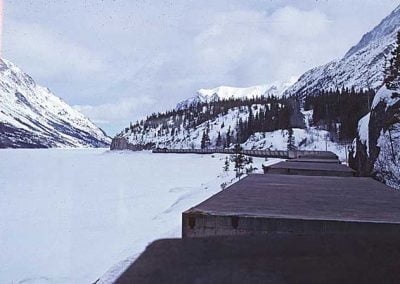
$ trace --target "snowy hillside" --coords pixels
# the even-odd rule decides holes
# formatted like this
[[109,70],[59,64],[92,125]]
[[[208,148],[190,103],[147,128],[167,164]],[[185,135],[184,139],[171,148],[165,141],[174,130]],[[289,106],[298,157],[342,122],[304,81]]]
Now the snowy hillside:
[[[218,133],[220,133],[221,137],[226,137],[228,130],[231,137],[236,137],[237,133],[236,127],[239,119],[246,120],[249,114],[247,107],[237,107],[232,109],[228,110],[227,114],[219,116],[211,120],[209,120],[191,129],[186,129],[183,127],[179,127],[180,130],[175,132],[169,131],[162,133],[162,135],[157,135],[162,127],[162,124],[155,128],[151,128],[144,132],[142,131],[135,131],[135,129],[119,136],[124,137],[130,144],[139,145],[153,145],[161,148],[165,147],[173,149],[187,149],[191,148],[195,149],[199,149],[201,145],[202,134],[208,129],[210,129],[208,133],[210,141],[210,147],[216,147]],[[255,105],[254,104],[253,109],[260,107],[264,107]],[[173,124],[171,120],[169,124]]]
[[371,31],[364,35],[358,44],[351,48],[342,59],[333,61],[325,65],[314,68],[302,75],[296,83],[285,92],[286,95],[291,94],[296,94],[302,96],[308,95],[317,90],[323,90],[349,88],[353,87],[357,89],[372,88],[376,90],[382,85],[384,77],[383,70],[384,70],[385,58],[393,48],[395,42],[397,30],[400,30],[400,6]]
[[59,147],[99,147],[109,145],[110,139],[105,133],[79,112],[71,107],[53,94],[50,90],[36,84],[34,80],[20,69],[10,62],[5,60],[0,60],[0,148],[8,147],[15,148],[36,148]]
[[276,82],[269,84],[254,86],[243,88],[224,86],[222,86],[210,89],[202,89],[198,90],[195,96],[181,102],[177,105],[177,109],[181,109],[186,108],[193,104],[209,102],[219,100],[224,100],[233,98],[238,99],[252,98],[256,97],[272,95],[277,97],[281,97],[285,90],[295,83],[297,78],[292,78],[287,82]]
[[[181,119],[177,119],[177,115],[171,115],[161,120],[157,118],[153,118],[149,119],[142,124],[132,125],[113,139],[111,149],[129,149],[134,150],[158,148],[185,149],[200,149],[206,133],[207,139],[207,148],[219,148],[228,147],[234,143],[240,143],[244,149],[254,149],[287,150],[289,138],[288,130],[282,130],[278,122],[281,118],[273,112],[273,104],[265,104],[257,103],[255,104],[238,106],[229,109],[225,112],[218,115],[192,127],[187,127],[185,122]],[[302,150],[326,150],[333,151],[344,161],[346,156],[344,147],[332,142],[328,131],[318,129],[310,126],[310,121],[312,117],[312,111],[302,113],[304,129],[293,127],[294,145],[295,147]],[[254,134],[249,135],[242,141],[238,141],[244,126],[249,121],[253,122]],[[256,117],[262,117],[264,126],[260,129],[257,124]]]

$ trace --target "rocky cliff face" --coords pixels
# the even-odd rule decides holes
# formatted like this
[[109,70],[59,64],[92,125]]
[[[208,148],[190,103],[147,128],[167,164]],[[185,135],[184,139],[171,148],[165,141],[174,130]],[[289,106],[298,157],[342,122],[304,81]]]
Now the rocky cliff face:
[[112,139],[112,142],[110,146],[110,150],[126,150],[137,151],[154,149],[156,145],[154,144],[156,143],[148,143],[144,145],[139,144],[135,144],[129,143],[128,139],[125,137],[114,137],[116,138]]
[[357,171],[360,176],[373,176],[393,187],[400,189],[400,89],[394,90],[390,90],[384,85],[376,95],[373,102],[371,112],[363,119],[359,122],[359,133],[355,143],[355,152],[349,164]]

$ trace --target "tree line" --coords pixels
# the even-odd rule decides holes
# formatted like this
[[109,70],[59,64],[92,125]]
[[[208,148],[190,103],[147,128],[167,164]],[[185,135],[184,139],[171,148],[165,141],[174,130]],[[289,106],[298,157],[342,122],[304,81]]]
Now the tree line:
[[375,93],[373,90],[363,90],[357,91],[353,88],[349,89],[344,88],[340,90],[318,91],[313,94],[306,97],[304,103],[304,110],[313,110],[312,121],[312,125],[321,127],[327,130],[331,133],[331,137],[335,138],[340,141],[349,141],[355,138],[357,134],[358,121],[370,111],[371,104]]

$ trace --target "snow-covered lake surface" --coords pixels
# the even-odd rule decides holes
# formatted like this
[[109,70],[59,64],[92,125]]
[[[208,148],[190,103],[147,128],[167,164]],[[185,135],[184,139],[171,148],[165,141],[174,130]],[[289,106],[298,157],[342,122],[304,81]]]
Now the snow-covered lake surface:
[[[0,150],[0,283],[92,283],[101,277],[101,282],[106,283],[111,281],[144,250],[147,244],[156,239],[168,237],[181,237],[181,213],[219,191],[222,183],[232,180],[235,174],[231,171],[227,174],[222,171],[225,155],[153,154],[149,152],[110,152],[105,149],[67,150]],[[272,159],[266,162],[261,159],[254,159],[256,166],[260,167],[261,163],[270,164],[279,161]]]

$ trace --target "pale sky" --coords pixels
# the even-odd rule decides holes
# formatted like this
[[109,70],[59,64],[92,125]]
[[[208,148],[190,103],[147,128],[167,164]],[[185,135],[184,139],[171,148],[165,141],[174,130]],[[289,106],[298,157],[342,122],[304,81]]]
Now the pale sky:
[[343,56],[349,48],[360,40],[362,35],[370,30],[400,4],[393,0],[295,0],[291,1],[257,0],[136,0],[4,0],[4,12],[2,56],[12,61],[29,74],[40,84],[49,88],[70,105],[77,106],[90,118],[112,136],[132,121],[154,112],[173,108],[179,101],[195,95],[197,89],[216,87],[220,85],[243,87],[278,81],[287,81],[293,76],[298,76],[309,69]]

